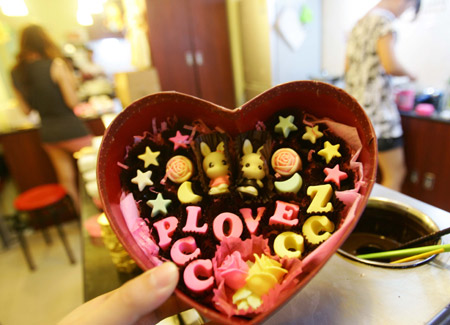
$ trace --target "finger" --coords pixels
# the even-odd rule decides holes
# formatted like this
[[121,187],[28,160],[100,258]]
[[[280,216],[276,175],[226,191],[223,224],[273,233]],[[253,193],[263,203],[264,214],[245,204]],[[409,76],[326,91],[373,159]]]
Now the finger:
[[57,325],[63,325],[78,324],[84,318],[88,315],[90,315],[92,311],[96,310],[117,290],[112,291],[97,297],[83,304],[64,317]]
[[149,314],[141,318],[137,321],[136,325],[155,324],[163,320],[168,317],[175,315],[190,308],[192,308],[180,300],[176,295],[172,295],[168,300],[164,302],[161,306]]
[[138,277],[130,281],[118,289],[105,300],[99,307],[91,319],[93,324],[130,324],[134,323],[139,319],[157,308],[171,296],[178,282],[179,273],[177,267],[172,262],[167,262],[142,274]]
[[154,314],[158,317],[158,321],[159,320],[163,319],[172,315],[189,309],[192,308],[192,307],[180,299],[175,295],[173,295],[162,305],[157,309],[156,309]]

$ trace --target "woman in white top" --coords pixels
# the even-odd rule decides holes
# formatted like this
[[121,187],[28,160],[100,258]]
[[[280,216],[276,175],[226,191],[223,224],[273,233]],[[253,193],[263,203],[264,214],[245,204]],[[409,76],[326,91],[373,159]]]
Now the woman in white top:
[[403,144],[403,134],[399,112],[395,103],[391,81],[391,76],[407,76],[412,80],[416,79],[409,72],[404,69],[397,59],[394,52],[395,33],[392,22],[409,8],[414,7],[417,15],[420,7],[420,0],[382,0],[361,19],[355,26],[350,35],[347,48],[346,63],[346,90],[355,97],[365,110],[372,122],[378,139],[378,158],[382,179],[381,185],[400,191],[406,172]]

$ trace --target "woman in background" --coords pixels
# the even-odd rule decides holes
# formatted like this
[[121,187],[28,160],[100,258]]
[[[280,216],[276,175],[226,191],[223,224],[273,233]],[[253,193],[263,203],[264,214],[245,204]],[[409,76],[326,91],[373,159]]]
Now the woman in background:
[[345,73],[346,90],[358,100],[365,110],[372,122],[378,139],[378,160],[382,178],[381,184],[392,189],[400,191],[406,172],[403,143],[403,134],[400,115],[394,100],[393,89],[391,83],[391,76],[406,76],[415,81],[414,76],[404,69],[397,59],[394,52],[395,34],[393,26],[394,20],[412,6],[417,14],[420,8],[421,0],[382,0],[361,19],[355,26],[350,35],[347,48]]
[[77,118],[72,110],[78,102],[76,90],[76,82],[72,72],[63,59],[59,49],[42,28],[37,25],[30,25],[22,30],[20,38],[20,48],[17,58],[17,62],[11,73],[12,79],[19,105],[27,115],[33,108],[39,112],[41,119],[40,134],[44,149],[48,154],[57,175],[59,181],[65,188],[73,200],[78,212],[79,210],[79,198],[77,186],[77,175],[72,155],[83,147],[90,146],[92,137],[82,121]]

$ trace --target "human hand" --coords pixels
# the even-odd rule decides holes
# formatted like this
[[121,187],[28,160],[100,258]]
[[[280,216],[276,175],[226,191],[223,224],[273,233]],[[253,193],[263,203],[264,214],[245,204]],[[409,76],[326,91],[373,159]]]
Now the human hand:
[[[175,297],[169,298],[172,294],[178,282],[179,275],[178,270],[175,264],[171,262],[167,262],[144,273],[115,290],[100,296],[89,301],[74,310],[60,321],[59,325],[80,324],[134,324],[144,322],[148,324],[155,324],[159,321],[168,316],[178,313],[180,308],[177,304]],[[153,312],[167,300],[169,305],[166,309],[167,314]]]

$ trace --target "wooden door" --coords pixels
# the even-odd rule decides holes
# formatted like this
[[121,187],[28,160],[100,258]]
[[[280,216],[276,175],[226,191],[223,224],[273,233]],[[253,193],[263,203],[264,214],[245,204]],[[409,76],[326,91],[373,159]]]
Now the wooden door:
[[149,29],[149,37],[153,63],[158,71],[162,90],[175,90],[199,97],[229,108],[235,108],[235,102],[228,29],[226,6],[225,0],[147,0],[147,13]]
[[199,97],[199,92],[195,73],[193,48],[189,21],[190,17],[187,13],[189,1],[181,0],[147,0],[147,20],[149,28],[149,37],[152,60],[158,72],[162,90],[174,90]]
[[231,108],[235,108],[235,102],[229,37],[226,4],[225,0],[189,0],[190,11],[194,51],[200,93],[200,97],[226,107]]

